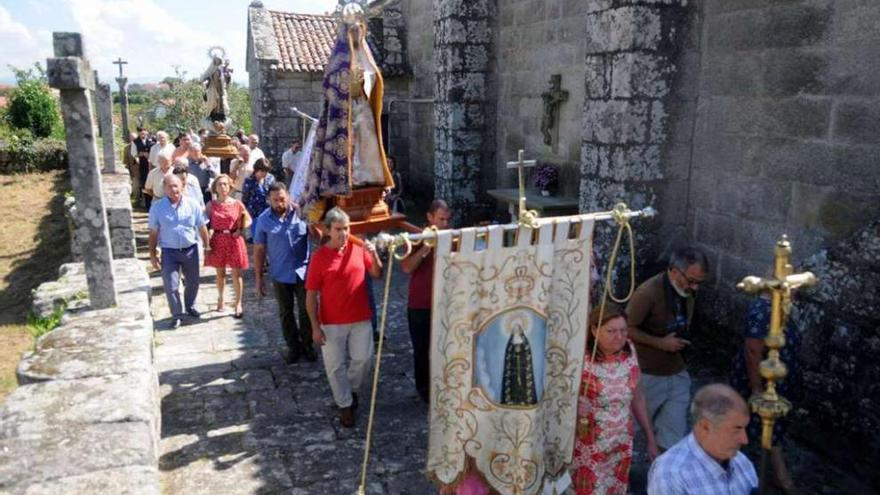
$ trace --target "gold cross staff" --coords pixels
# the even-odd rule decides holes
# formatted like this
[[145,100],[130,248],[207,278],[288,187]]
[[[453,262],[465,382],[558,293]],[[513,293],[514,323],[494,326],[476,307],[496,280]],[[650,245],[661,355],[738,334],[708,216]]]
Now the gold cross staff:
[[[761,362],[759,369],[761,376],[767,380],[766,390],[757,396],[753,396],[749,401],[751,409],[761,417],[762,423],[761,445],[765,452],[772,448],[772,439],[773,427],[776,420],[786,415],[791,410],[791,403],[776,392],[776,381],[785,377],[788,371],[786,365],[779,358],[779,351],[785,344],[783,330],[790,315],[792,290],[816,285],[817,279],[812,272],[794,273],[790,260],[792,250],[791,245],[786,235],[782,235],[775,245],[774,253],[775,257],[774,274],[772,278],[764,278],[753,276],[747,276],[736,286],[738,290],[751,294],[769,292],[771,296],[771,313],[769,333],[765,340],[768,351],[767,359]],[[764,467],[762,462],[761,488],[760,493],[764,493]]]
[[526,211],[526,196],[523,169],[527,167],[534,167],[536,164],[536,160],[524,160],[524,150],[519,149],[517,161],[506,162],[507,169],[518,168],[518,174],[519,202],[518,216],[520,224],[533,226],[537,213],[533,211]]

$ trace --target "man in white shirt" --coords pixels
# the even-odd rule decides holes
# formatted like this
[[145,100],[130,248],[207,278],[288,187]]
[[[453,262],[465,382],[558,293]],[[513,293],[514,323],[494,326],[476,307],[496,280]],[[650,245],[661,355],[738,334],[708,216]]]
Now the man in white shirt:
[[168,134],[164,131],[160,131],[156,133],[157,141],[150,149],[148,161],[149,161],[151,169],[158,166],[158,158],[159,154],[164,154],[168,156],[171,156],[174,150],[174,145],[169,140]]
[[255,134],[251,134],[248,138],[248,144],[251,150],[250,155],[250,163],[253,164],[257,160],[261,158],[265,158],[264,152],[259,148],[260,141],[259,136]]
[[170,156],[160,152],[157,159],[158,166],[150,170],[144,185],[144,193],[152,197],[153,200],[161,199],[165,195],[164,181],[165,177],[172,175],[172,160]]
[[239,157],[231,161],[230,168],[230,175],[233,180],[233,189],[231,196],[236,199],[241,199],[241,193],[243,189],[244,182],[253,172],[253,167],[254,159],[250,148],[246,145],[239,146]]
[[301,156],[302,150],[302,144],[298,139],[294,139],[291,143],[291,147],[282,154],[282,167],[285,173],[286,181],[289,186],[293,179],[296,170],[296,166]]

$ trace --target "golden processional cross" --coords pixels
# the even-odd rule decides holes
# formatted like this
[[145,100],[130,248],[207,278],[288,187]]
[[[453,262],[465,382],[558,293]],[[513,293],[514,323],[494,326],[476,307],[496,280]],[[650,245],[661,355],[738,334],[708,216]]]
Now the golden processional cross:
[[816,285],[817,279],[812,272],[794,273],[790,260],[792,250],[787,235],[782,235],[776,244],[774,252],[775,258],[773,278],[766,278],[747,276],[736,286],[738,290],[751,294],[768,292],[771,296],[771,308],[770,327],[765,342],[768,352],[767,358],[759,364],[760,375],[767,380],[766,391],[749,399],[751,410],[761,417],[762,425],[761,443],[763,451],[759,492],[764,493],[765,484],[766,454],[772,447],[772,439],[773,427],[776,420],[788,414],[791,408],[791,403],[776,392],[776,381],[785,377],[788,371],[786,365],[779,358],[779,351],[785,344],[783,330],[789,317],[792,303],[792,291],[802,287],[810,287]]

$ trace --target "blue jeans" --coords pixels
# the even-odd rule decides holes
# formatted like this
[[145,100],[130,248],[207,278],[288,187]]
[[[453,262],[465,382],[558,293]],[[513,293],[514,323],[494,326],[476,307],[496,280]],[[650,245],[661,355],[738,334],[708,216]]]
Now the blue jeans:
[[198,293],[199,285],[199,270],[200,264],[198,243],[187,248],[179,249],[161,248],[161,268],[164,290],[172,317],[181,318],[185,312],[181,304],[179,291],[180,275],[181,270],[186,281],[184,293],[185,310],[193,308]]

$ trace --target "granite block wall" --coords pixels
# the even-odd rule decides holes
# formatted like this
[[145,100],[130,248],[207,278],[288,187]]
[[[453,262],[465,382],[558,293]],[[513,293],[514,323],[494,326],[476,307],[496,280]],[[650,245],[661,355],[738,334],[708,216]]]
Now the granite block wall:
[[739,331],[746,299],[734,293],[733,284],[747,274],[763,274],[771,262],[774,239],[786,232],[793,241],[795,266],[810,266],[820,274],[820,288],[804,296],[802,368],[805,386],[795,400],[805,437],[836,453],[838,459],[871,476],[877,485],[879,405],[869,398],[876,397],[873,350],[878,342],[876,314],[876,264],[877,220],[880,216],[880,92],[880,3],[860,0],[761,2],[750,0],[706,0],[699,5],[703,13],[701,65],[688,200],[688,236],[711,252],[715,267],[713,284],[705,294],[712,326]]

